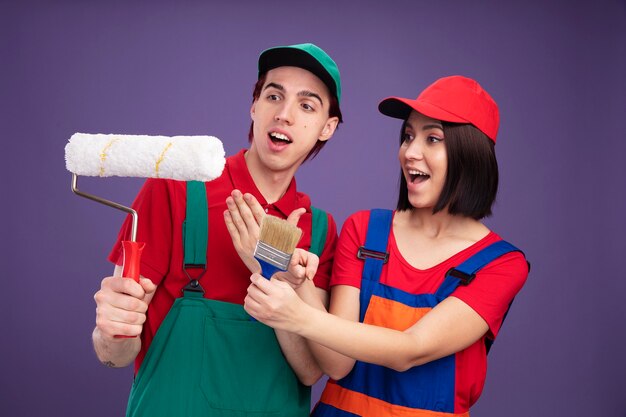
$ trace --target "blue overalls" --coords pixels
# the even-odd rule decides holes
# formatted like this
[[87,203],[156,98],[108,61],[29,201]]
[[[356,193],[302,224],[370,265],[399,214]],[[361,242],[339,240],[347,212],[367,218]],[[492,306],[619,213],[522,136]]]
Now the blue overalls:
[[[400,372],[378,365],[357,361],[350,373],[339,381],[329,381],[311,417],[383,417],[387,416],[420,417],[469,416],[469,412],[454,415],[455,391],[455,354]],[[359,249],[357,256],[365,261],[362,277],[360,295],[360,322],[404,331],[451,294],[461,284],[468,285],[478,271],[495,259],[507,253],[520,250],[505,241],[498,241],[480,251],[456,267],[449,270],[444,281],[434,294],[413,294],[379,283],[381,271],[388,258],[387,244],[392,222],[393,211],[375,209],[371,211],[365,245]],[[486,342],[488,351],[490,343]]]

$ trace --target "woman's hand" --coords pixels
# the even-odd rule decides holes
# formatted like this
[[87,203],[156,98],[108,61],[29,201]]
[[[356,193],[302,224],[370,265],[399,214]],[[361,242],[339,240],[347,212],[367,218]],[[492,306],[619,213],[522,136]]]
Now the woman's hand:
[[286,282],[275,279],[268,280],[256,272],[251,277],[251,284],[248,288],[248,293],[244,301],[244,308],[248,313],[259,321],[273,328],[278,329],[295,332],[304,316],[303,313],[308,307],[298,296],[290,285]]

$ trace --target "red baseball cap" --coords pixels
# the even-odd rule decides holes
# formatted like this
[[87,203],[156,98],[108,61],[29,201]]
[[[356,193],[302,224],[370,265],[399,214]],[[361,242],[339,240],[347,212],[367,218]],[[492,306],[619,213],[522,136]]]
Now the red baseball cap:
[[458,123],[469,123],[476,127],[495,143],[499,125],[499,112],[497,104],[489,94],[474,80],[466,77],[456,75],[439,79],[422,91],[416,99],[409,99],[397,97],[389,97],[380,102],[378,108],[382,114],[399,119],[406,120],[412,109],[428,117],[443,121]]

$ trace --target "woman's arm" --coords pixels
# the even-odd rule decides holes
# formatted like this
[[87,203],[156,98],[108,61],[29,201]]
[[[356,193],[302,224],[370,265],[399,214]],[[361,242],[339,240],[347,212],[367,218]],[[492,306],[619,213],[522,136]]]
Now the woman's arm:
[[[245,301],[245,307],[248,312],[260,321],[272,327],[294,332],[333,351],[353,359],[381,365],[400,371],[452,354],[469,346],[481,338],[488,331],[488,325],[472,308],[457,298],[450,297],[442,302],[415,324],[403,332],[386,328],[359,323],[347,318],[336,316],[311,306],[302,301],[288,284],[274,280],[268,281],[256,273],[251,277],[252,283]],[[342,359],[336,359],[338,363],[344,363]],[[345,311],[345,315],[355,314]],[[326,360],[332,357],[326,354]]]

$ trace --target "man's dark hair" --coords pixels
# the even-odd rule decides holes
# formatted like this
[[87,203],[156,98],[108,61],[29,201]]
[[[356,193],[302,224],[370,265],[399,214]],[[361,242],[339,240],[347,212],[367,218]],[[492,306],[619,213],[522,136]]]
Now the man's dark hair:
[[[446,122],[442,122],[444,133],[444,142],[447,154],[447,168],[446,177],[441,194],[433,209],[433,214],[446,209],[450,214],[468,217],[478,220],[491,215],[491,209],[496,197],[498,185],[498,169],[494,146],[494,142],[478,129],[470,124],[461,124]],[[400,211],[413,209],[409,201],[406,180],[401,170],[400,179],[400,186],[397,207]],[[403,144],[406,121],[402,125],[399,144]]]
[[[343,123],[342,115],[337,98],[334,95],[330,94],[329,107],[329,117],[338,117],[339,123]],[[252,95],[253,97],[253,102],[259,98],[266,79],[266,73],[259,76],[259,78],[254,86]],[[305,159],[305,161],[313,158],[317,155],[327,142],[325,141],[318,140]],[[253,128],[254,122],[251,122],[251,124],[248,135],[249,143],[252,143],[253,139]]]

